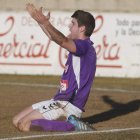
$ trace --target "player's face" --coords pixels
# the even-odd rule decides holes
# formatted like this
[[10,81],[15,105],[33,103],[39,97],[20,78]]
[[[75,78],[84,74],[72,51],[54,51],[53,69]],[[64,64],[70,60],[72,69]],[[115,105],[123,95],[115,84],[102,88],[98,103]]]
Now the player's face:
[[74,18],[71,20],[70,26],[69,24],[70,35],[72,39],[78,39],[79,37],[79,29],[77,20]]

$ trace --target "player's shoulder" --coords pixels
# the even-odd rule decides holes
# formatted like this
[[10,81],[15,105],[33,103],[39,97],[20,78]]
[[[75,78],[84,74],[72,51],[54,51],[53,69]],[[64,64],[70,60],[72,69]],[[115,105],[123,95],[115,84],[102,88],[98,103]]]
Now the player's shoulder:
[[83,40],[81,39],[74,39],[75,44],[77,45],[88,46],[92,46],[93,44],[93,42],[89,39],[91,38],[88,38]]

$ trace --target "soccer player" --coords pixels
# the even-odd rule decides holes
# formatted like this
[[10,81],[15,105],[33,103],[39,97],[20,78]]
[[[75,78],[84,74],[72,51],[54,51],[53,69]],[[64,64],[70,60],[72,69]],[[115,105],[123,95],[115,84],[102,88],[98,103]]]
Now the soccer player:
[[[96,53],[91,40],[90,39],[95,27],[95,20],[93,16],[89,13],[82,10],[78,10],[73,13],[71,23],[69,26],[70,34],[68,37],[65,36],[52,25],[49,20],[50,18],[50,13],[48,13],[46,17],[42,12],[42,8],[37,9],[34,5],[29,3],[26,7],[27,11],[31,16],[39,25],[47,36],[53,41],[62,47],[69,51],[68,57],[67,61],[65,65],[65,69],[61,78],[60,88],[57,93],[52,99],[34,104],[32,106],[28,107],[18,114],[13,118],[13,124],[21,131],[29,131],[32,126],[40,126],[43,130],[48,131],[60,131],[83,130],[93,130],[89,125],[87,125],[79,119],[81,115],[84,110],[84,107],[87,101],[94,78],[96,69]],[[64,121],[57,120],[61,117],[65,117],[67,119]]]

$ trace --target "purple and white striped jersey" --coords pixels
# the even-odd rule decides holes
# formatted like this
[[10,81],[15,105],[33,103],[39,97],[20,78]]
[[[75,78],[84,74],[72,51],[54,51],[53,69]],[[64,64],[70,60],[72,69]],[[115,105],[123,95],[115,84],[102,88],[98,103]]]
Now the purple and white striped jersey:
[[95,75],[96,67],[96,53],[90,38],[83,40],[78,39],[74,40],[74,41],[76,45],[76,53],[69,53],[67,61],[65,65],[65,69],[61,78],[60,84],[60,88],[54,98],[54,100],[62,100],[71,102],[74,105],[83,111],[84,111],[84,107],[87,101],[89,94],[93,81]]

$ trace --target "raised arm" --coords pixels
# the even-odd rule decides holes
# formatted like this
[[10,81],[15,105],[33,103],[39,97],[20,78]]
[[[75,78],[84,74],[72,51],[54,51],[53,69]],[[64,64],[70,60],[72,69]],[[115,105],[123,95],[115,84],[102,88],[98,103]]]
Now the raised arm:
[[48,37],[51,41],[52,40],[51,36],[48,31],[47,31],[43,25],[39,24],[39,25],[43,31]]
[[26,8],[29,13],[34,20],[36,20],[42,29],[50,39],[57,43],[57,44],[71,52],[74,52],[72,53],[76,52],[76,48],[75,44],[73,40],[65,36],[59,31],[50,23],[49,18],[46,17],[42,12],[42,6],[40,9],[36,9],[34,5],[32,4],[27,4],[27,7]]
[[[51,36],[48,32],[43,25],[38,23],[41,28],[46,35],[47,35],[50,40],[52,40]],[[50,13],[49,11],[46,17],[49,21],[50,18]],[[40,9],[42,12],[42,7]]]

